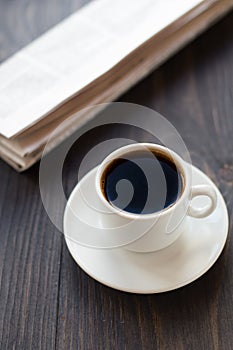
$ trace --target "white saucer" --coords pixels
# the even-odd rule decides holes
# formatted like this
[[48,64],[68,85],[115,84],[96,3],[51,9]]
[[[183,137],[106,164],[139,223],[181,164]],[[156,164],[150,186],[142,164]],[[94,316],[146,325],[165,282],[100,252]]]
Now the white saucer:
[[[67,214],[64,217],[64,231],[67,245],[70,252],[76,262],[85,272],[98,281],[106,285],[119,290],[134,293],[157,293],[172,290],[186,285],[195,280],[206,272],[215,262],[222,251],[225,244],[228,232],[228,216],[226,206],[223,198],[218,189],[208,177],[197,168],[192,167],[192,180],[193,184],[208,184],[214,187],[217,193],[218,200],[216,210],[209,216],[202,219],[197,219],[189,217],[190,223],[190,229],[182,234],[175,243],[165,249],[151,253],[136,253],[128,251],[124,248],[112,249],[94,249],[81,246],[67,237],[72,235],[68,230],[69,227],[68,222],[69,218]],[[80,192],[78,189],[82,186],[86,186],[93,183],[96,171],[96,169],[92,169],[78,184],[73,191],[68,202],[69,205],[77,207],[81,202],[80,212],[85,211],[85,201],[79,201]],[[194,200],[201,205],[205,204],[206,197],[199,197]],[[96,202],[96,197],[92,200]],[[93,216],[93,221],[97,219]],[[76,230],[80,229],[77,225]],[[100,211],[97,215],[101,215]]]

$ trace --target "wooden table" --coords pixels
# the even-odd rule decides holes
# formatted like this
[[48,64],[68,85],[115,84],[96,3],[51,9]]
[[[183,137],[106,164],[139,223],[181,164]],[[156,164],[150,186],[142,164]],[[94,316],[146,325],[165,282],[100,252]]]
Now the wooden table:
[[[165,349],[198,349],[216,349],[231,350],[233,345],[233,244],[229,236],[224,252],[210,271],[193,283],[175,291],[154,295],[135,295],[117,291],[100,284],[89,277],[78,267],[71,257],[66,247],[63,236],[58,232],[49,220],[41,203],[38,181],[38,164],[24,174],[18,174],[5,163],[0,160],[0,281],[0,333],[1,349],[47,349],[120,349]],[[154,108],[168,118],[179,131],[190,151],[193,163],[209,175],[221,190],[228,206],[230,217],[233,209],[233,54],[233,14],[230,14],[123,96],[119,100],[137,103]],[[77,0],[39,1],[17,0],[8,1],[0,0],[0,60],[2,61],[59,21],[83,5],[85,1]],[[64,179],[64,185],[69,193],[76,178],[71,156]],[[230,235],[232,230],[232,217],[231,222]]]

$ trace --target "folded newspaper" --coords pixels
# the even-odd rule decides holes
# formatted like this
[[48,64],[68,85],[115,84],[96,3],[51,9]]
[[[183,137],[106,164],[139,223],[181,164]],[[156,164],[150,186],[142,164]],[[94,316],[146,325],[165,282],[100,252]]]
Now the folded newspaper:
[[[233,7],[233,0],[187,0],[183,1],[165,0],[95,0],[60,23],[0,65],[0,156],[19,171],[25,170],[37,161],[41,156],[45,145],[52,135],[54,147],[95,115],[88,115],[86,107],[95,104],[112,101],[199,34]],[[62,122],[62,129],[56,127]]]

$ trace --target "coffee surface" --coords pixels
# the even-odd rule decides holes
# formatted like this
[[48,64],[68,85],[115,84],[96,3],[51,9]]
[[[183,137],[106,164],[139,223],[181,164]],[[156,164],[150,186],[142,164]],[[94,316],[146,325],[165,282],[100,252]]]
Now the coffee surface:
[[103,192],[108,202],[115,207],[131,213],[142,214],[148,214],[157,212],[172,205],[177,200],[181,193],[182,189],[182,177],[173,161],[162,155],[153,153],[148,151],[141,151],[127,154],[124,158],[119,158],[111,162],[108,166],[103,176],[102,180]]

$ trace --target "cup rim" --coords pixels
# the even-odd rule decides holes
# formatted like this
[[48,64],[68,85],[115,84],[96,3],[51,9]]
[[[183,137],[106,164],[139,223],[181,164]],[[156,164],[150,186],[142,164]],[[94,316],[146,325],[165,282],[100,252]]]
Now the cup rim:
[[[181,201],[187,193],[188,189],[190,186],[186,168],[184,165],[184,161],[177,153],[166,147],[155,143],[133,143],[119,148],[109,154],[102,162],[98,167],[95,179],[95,185],[97,193],[99,198],[105,206],[109,209],[110,213],[114,213],[122,217],[129,219],[136,219],[145,220],[152,219],[156,217],[170,213]],[[161,154],[167,154],[175,164],[180,172],[182,177],[183,187],[182,191],[178,199],[173,203],[169,206],[159,211],[153,213],[145,214],[138,214],[125,211],[122,209],[112,206],[107,200],[104,196],[100,184],[102,176],[105,170],[107,165],[115,159],[125,154],[142,149],[142,147],[158,150]]]

